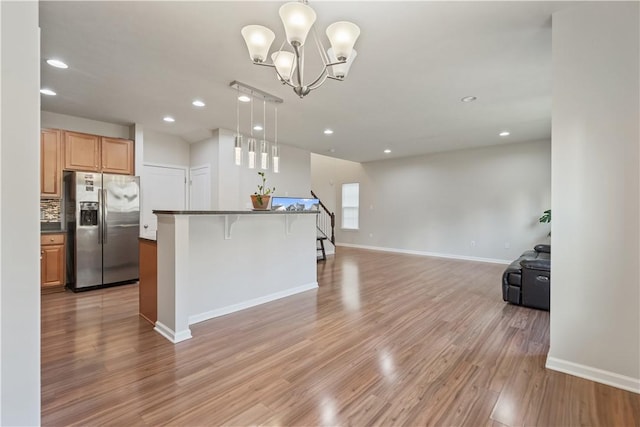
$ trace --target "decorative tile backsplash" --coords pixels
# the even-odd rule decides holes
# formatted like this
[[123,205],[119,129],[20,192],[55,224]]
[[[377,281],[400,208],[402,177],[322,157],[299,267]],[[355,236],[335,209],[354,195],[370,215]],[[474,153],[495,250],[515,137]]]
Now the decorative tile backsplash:
[[41,199],[41,204],[40,206],[41,214],[40,216],[41,222],[61,222],[61,199]]

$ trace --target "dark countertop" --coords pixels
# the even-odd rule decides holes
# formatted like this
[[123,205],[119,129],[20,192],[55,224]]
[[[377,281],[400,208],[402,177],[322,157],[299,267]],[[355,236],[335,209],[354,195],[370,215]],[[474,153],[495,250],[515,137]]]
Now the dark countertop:
[[301,211],[257,210],[220,211],[197,211],[179,210],[175,211],[169,210],[153,210],[153,213],[157,215],[249,215],[282,214],[318,214],[320,211]]
[[154,239],[146,237],[138,236],[139,240],[142,240],[150,242],[157,243],[156,239]]
[[41,222],[41,234],[54,234],[67,233],[65,232],[67,231],[62,229],[62,224],[59,222]]

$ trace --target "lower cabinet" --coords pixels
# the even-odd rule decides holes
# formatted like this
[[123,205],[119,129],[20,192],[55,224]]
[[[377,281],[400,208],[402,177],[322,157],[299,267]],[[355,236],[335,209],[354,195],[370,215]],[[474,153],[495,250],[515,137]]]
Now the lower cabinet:
[[139,312],[140,316],[154,325],[157,319],[157,247],[156,242],[148,239],[140,238],[139,241]]
[[41,289],[43,293],[58,292],[64,291],[66,274],[65,267],[65,234],[43,234],[41,237]]

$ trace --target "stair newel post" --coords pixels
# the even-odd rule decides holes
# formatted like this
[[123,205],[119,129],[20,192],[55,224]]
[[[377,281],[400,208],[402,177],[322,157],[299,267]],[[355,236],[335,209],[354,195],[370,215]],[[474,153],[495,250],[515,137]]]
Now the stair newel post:
[[331,241],[335,246],[335,237],[334,233],[335,227],[335,213],[331,212]]

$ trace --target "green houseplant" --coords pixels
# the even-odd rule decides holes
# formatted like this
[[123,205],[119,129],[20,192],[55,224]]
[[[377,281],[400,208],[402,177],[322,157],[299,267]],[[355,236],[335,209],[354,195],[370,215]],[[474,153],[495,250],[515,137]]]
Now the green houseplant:
[[[542,216],[539,218],[539,222],[542,223],[550,223],[551,219],[551,209],[549,209],[544,211]],[[550,233],[549,231],[548,236],[551,236],[551,232]]]
[[539,218],[539,222],[542,223],[550,223],[551,219],[551,211],[550,209],[544,211],[542,216]]
[[258,172],[258,175],[262,178],[262,183],[257,186],[258,190],[251,197],[253,208],[257,210],[266,210],[269,208],[269,204],[271,196],[269,195],[275,192],[275,187],[270,188],[266,184],[266,178],[264,172]]

